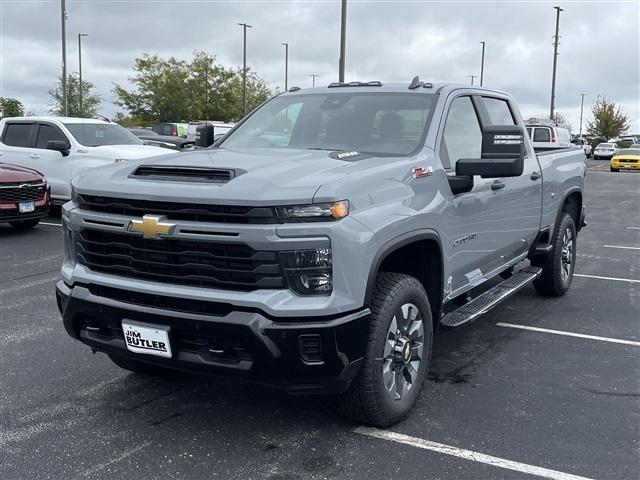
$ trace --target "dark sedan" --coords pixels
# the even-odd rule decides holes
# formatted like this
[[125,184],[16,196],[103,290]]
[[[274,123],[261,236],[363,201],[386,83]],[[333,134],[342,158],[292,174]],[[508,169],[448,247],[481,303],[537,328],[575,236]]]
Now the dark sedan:
[[195,142],[181,137],[162,135],[160,135],[151,130],[140,128],[131,128],[128,130],[145,143],[145,144],[162,147],[175,150],[182,151],[193,149]]

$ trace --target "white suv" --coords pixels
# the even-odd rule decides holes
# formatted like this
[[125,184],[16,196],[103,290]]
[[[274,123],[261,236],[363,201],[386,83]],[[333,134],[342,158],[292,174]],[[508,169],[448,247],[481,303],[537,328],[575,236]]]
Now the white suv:
[[51,187],[51,198],[54,203],[61,204],[70,199],[70,181],[73,176],[85,170],[123,161],[169,154],[173,151],[163,148],[146,145],[140,140],[124,128],[116,124],[94,119],[58,117],[11,117],[0,120],[0,161],[34,169],[43,174]]

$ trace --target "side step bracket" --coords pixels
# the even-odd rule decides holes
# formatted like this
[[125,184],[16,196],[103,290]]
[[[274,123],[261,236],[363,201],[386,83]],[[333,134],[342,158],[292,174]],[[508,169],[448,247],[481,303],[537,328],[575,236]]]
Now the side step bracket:
[[487,312],[512,295],[531,283],[541,275],[543,269],[535,267],[528,267],[519,271],[507,279],[493,287],[459,308],[447,314],[441,319],[440,324],[441,328],[446,329],[455,329],[474,320]]

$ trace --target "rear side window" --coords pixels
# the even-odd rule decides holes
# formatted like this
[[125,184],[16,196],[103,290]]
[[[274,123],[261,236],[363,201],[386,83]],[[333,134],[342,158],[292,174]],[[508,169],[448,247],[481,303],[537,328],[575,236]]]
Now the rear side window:
[[550,130],[547,128],[535,128],[534,133],[533,141],[536,142],[550,142]]
[[46,149],[48,141],[66,141],[68,140],[64,134],[57,128],[53,126],[49,125],[40,125],[37,136],[36,144],[36,148],[42,149]]
[[5,145],[20,147],[29,147],[30,136],[32,131],[33,123],[7,123],[3,132],[2,141]]
[[440,157],[444,167],[449,168],[453,167],[457,161],[462,158],[481,158],[482,134],[480,124],[474,106],[470,97],[459,97],[452,102],[447,117],[443,136],[440,148]]
[[507,101],[500,99],[487,97],[483,97],[483,102],[487,110],[491,124],[492,125],[514,125],[516,124],[513,116],[511,112]]

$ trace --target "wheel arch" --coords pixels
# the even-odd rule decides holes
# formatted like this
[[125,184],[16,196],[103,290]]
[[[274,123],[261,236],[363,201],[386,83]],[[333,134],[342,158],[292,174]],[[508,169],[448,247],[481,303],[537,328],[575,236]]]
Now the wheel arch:
[[[442,244],[439,235],[433,230],[426,229],[406,233],[394,238],[385,243],[375,256],[368,278],[365,296],[365,306],[370,303],[374,289],[376,276],[382,271],[386,271],[411,275],[418,279],[423,286],[427,294],[431,308],[432,317],[435,329],[439,321],[442,304],[444,281],[444,268]],[[416,261],[416,257],[421,259],[424,251],[424,261]]]
[[581,229],[583,203],[582,190],[578,187],[573,187],[566,192],[561,203],[560,202],[558,213],[556,218],[554,231],[556,230],[559,222],[560,215],[563,213],[567,213],[572,217],[577,231]]

